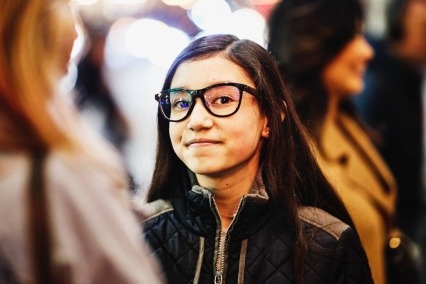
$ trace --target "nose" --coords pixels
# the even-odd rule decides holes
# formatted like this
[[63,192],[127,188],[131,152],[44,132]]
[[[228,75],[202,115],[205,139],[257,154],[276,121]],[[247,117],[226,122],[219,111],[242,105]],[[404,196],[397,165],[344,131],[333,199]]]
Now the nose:
[[207,129],[212,127],[213,126],[213,122],[212,115],[208,112],[201,99],[197,97],[195,100],[195,103],[191,113],[189,116],[188,125],[187,123],[187,128],[195,131],[199,131],[203,129]]
[[374,51],[372,47],[368,42],[364,36],[361,36],[360,40],[359,41],[359,48],[360,52],[364,57],[366,61],[370,61],[373,57],[374,55]]

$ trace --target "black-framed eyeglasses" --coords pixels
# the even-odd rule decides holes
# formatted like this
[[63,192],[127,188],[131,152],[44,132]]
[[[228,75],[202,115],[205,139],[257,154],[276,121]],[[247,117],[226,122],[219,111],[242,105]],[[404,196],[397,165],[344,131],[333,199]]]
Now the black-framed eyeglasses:
[[236,113],[240,107],[242,99],[242,95],[244,91],[256,97],[256,90],[253,88],[244,84],[227,82],[227,83],[216,84],[199,90],[190,90],[183,88],[177,88],[165,90],[154,95],[159,104],[159,107],[164,117],[170,121],[177,122],[184,120],[191,114],[196,102],[196,97],[200,98],[208,112],[213,115],[219,117],[225,117],[230,116]]

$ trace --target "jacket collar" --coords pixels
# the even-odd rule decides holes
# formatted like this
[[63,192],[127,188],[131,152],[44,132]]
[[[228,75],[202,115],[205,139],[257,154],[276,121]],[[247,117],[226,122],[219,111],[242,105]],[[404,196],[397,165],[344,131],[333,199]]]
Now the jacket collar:
[[[219,215],[214,202],[214,195],[211,190],[205,188],[195,183],[192,188],[183,193],[178,197],[172,200],[172,202],[177,218],[185,225],[187,229],[197,234],[204,236],[213,236],[219,224]],[[266,214],[268,210],[268,206],[269,196],[265,188],[260,171],[251,189],[249,194],[243,196],[233,224],[229,229],[229,232],[233,231],[233,238],[246,238],[255,232],[266,222],[270,219],[269,214]]]
[[[391,173],[383,160],[375,149],[370,139],[365,132],[354,120],[342,112],[339,116],[340,129],[335,122],[330,120],[325,121],[320,141],[324,157],[329,167],[336,167],[340,168],[347,182],[353,185],[357,185],[358,189],[363,189],[363,194],[372,198],[387,212],[392,212],[396,189],[396,183]],[[368,161],[363,159],[363,165],[355,161],[355,156],[362,157],[364,154]],[[374,188],[382,190],[372,190],[372,184],[378,184]],[[357,143],[359,148],[350,145],[350,143]],[[345,130],[347,134],[342,134]],[[362,155],[359,151],[363,151]],[[360,166],[364,167],[361,170]]]

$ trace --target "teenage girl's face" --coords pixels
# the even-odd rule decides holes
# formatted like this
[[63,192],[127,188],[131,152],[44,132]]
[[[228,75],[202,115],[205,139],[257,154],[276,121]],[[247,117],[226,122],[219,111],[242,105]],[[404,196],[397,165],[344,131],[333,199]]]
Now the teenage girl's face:
[[353,95],[361,92],[364,86],[363,77],[368,63],[372,58],[374,54],[372,47],[368,43],[365,38],[361,33],[358,33],[323,70],[322,77],[323,82],[329,94],[333,96],[346,97],[349,95]]
[[[173,148],[177,155],[197,176],[198,182],[204,178],[213,178],[217,179],[233,177],[237,173],[244,173],[248,176],[256,175],[258,168],[262,137],[268,137],[267,121],[266,117],[262,115],[256,98],[248,93],[243,92],[241,105],[237,113],[228,117],[215,117],[207,111],[201,100],[197,97],[195,107],[189,117],[180,122],[170,122],[169,132]],[[231,82],[245,84],[254,88],[254,84],[244,72],[242,68],[221,56],[217,55],[210,58],[182,63],[177,70],[171,84],[171,89],[180,87],[193,90],[201,89],[218,83]]]

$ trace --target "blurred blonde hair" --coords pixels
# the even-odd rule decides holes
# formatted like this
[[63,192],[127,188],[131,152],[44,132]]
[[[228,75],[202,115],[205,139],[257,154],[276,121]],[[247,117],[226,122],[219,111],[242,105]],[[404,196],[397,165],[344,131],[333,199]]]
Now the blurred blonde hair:
[[73,94],[65,93],[60,90],[60,83],[67,70],[67,66],[70,56],[73,43],[77,35],[75,28],[78,19],[72,13],[69,0],[0,0],[0,152],[51,150],[59,150],[65,153],[82,153],[113,175],[125,177],[123,164],[118,163],[119,157],[118,153],[96,133],[90,130],[83,124],[80,116],[73,102]]
[[[64,67],[69,56],[61,45],[63,45],[64,35],[70,35],[70,27],[74,28],[74,22],[68,26],[64,24],[56,9],[61,5],[68,5],[69,0],[1,0],[0,5],[0,147],[4,150],[45,147],[71,147],[74,143],[72,136],[65,132],[49,111],[54,109],[57,114],[66,115],[67,107],[54,98],[56,94],[61,77],[65,74]],[[73,42],[75,38],[66,40]]]

